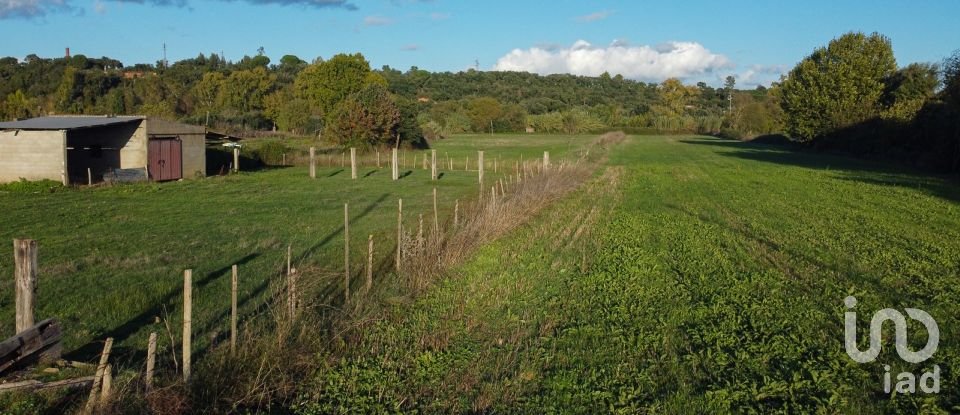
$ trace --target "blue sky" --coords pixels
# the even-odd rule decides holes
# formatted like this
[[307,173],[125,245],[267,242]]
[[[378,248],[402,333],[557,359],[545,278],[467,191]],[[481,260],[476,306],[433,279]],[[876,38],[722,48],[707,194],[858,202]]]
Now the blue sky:
[[0,55],[22,58],[32,52],[45,57],[62,56],[65,47],[91,57],[108,56],[129,64],[159,60],[165,43],[170,61],[220,51],[230,60],[254,54],[261,45],[275,63],[283,54],[294,54],[308,61],[342,52],[362,52],[376,69],[385,64],[404,70],[412,66],[435,71],[459,71],[479,64],[479,69],[523,70],[542,73],[564,72],[591,75],[606,71],[645,81],[658,81],[674,75],[688,82],[705,81],[716,86],[725,75],[736,74],[741,86],[770,83],[816,47],[847,31],[879,32],[891,37],[898,63],[938,62],[960,46],[960,33],[954,20],[960,15],[960,1],[735,1],[607,1],[523,1],[377,0],[0,0]]

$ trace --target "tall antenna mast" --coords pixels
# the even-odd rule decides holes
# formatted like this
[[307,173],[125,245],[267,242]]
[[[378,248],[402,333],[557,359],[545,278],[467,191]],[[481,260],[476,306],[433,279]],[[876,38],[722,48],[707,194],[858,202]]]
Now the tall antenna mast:
[[165,70],[168,66],[167,55],[167,48],[165,42],[163,44],[163,64]]

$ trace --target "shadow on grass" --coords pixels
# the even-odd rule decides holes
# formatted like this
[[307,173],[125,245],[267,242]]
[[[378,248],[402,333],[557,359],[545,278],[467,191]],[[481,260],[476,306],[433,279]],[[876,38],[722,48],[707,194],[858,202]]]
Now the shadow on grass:
[[[182,288],[177,288],[172,290],[162,297],[158,303],[138,314],[124,323],[97,337],[101,339],[114,338],[114,344],[119,344],[144,327],[154,324],[154,319],[162,316],[164,311],[171,314],[182,309]],[[195,287],[204,287],[219,278],[229,274],[233,264],[241,266],[259,257],[261,253],[253,253],[243,257],[194,281]],[[66,354],[67,360],[91,361],[102,352],[102,339],[83,346]],[[128,357],[135,353],[131,347],[115,346],[113,354],[117,356]]]
[[399,175],[399,178],[404,178],[409,176],[414,172],[411,170],[409,170]]
[[362,177],[365,178],[366,178],[372,175],[373,175],[379,171],[377,170],[371,170]]
[[343,172],[345,170],[343,169],[339,169],[329,174],[327,177],[332,177],[337,175]]
[[818,153],[792,145],[771,144],[711,138],[677,140],[685,144],[710,146],[718,148],[717,154],[746,160],[819,170],[835,171],[837,179],[870,185],[909,188],[953,202],[960,202],[960,187],[955,176],[939,175],[919,171],[910,168],[872,160],[866,160],[843,155]]
[[[810,265],[814,268],[845,276],[850,279],[876,287],[875,293],[888,292],[878,276],[860,271],[853,260],[848,257],[838,258],[836,263],[829,263],[815,256],[802,253],[788,248],[772,240],[762,233],[747,224],[739,223],[735,220],[725,220],[703,212],[695,212],[687,208],[667,202],[666,207],[700,222],[712,224],[735,234],[759,247],[762,254],[754,259],[759,263],[766,263],[769,267],[779,269],[791,281],[800,283],[811,295],[822,294],[823,285],[818,279],[820,275],[809,275],[799,272],[803,267],[784,266],[788,261],[782,261],[781,256],[793,258]],[[892,296],[889,301],[897,301]]]
[[[334,238],[343,233],[344,228],[342,223],[338,228],[325,236],[316,244],[310,247],[297,257],[297,261],[301,261],[312,256],[321,248],[331,242]],[[367,206],[358,214],[349,218],[352,223],[368,215],[385,201],[390,195],[385,193],[378,197],[374,202]]]

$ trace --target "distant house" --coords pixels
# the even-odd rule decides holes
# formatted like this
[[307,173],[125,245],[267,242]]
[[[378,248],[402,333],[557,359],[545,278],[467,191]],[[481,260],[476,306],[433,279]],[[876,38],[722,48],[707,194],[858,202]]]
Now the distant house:
[[101,181],[106,176],[132,171],[155,182],[205,176],[206,169],[205,128],[141,116],[50,116],[11,122],[0,122],[0,183],[22,179],[37,180],[47,179],[60,181],[66,185],[72,183],[87,183],[89,173],[94,181]]

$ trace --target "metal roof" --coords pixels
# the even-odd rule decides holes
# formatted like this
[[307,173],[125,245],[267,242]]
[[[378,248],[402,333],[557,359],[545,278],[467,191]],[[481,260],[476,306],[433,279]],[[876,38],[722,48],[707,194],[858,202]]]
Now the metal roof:
[[0,130],[9,130],[13,129],[22,130],[68,130],[88,128],[107,126],[143,120],[145,117],[137,116],[46,116],[11,122],[0,122]]

